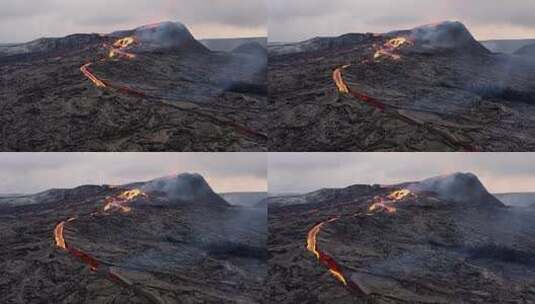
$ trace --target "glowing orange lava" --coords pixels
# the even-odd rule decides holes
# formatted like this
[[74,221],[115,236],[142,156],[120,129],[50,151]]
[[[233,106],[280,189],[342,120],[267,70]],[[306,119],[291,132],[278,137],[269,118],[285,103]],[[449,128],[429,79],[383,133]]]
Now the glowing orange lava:
[[116,41],[113,45],[114,47],[119,48],[125,48],[135,43],[136,41],[134,37],[126,37]]
[[67,245],[64,238],[64,226],[66,222],[70,222],[75,220],[75,218],[70,218],[66,221],[63,221],[56,225],[55,229],[54,230],[54,235],[57,248],[58,247],[64,250],[67,250]]
[[126,37],[116,41],[113,45],[113,47],[110,51],[108,57],[110,58],[114,58],[118,56],[124,57],[128,59],[132,59],[136,57],[135,55],[122,50],[136,43],[137,42],[135,38],[133,37]]
[[92,64],[93,63],[86,63],[88,64],[84,64],[80,69],[83,74],[94,83],[96,87],[102,88],[106,87],[106,84],[101,80],[94,75],[92,73],[89,68]]
[[386,107],[385,104],[374,98],[360,93],[351,89],[348,85],[344,80],[342,74],[343,70],[351,66],[352,65],[345,65],[338,68],[333,71],[333,79],[336,85],[339,92],[343,94],[350,94],[355,98],[379,110],[384,111]]
[[379,196],[375,197],[373,202],[369,208],[369,212],[378,211],[385,211],[388,213],[393,213],[397,212],[397,208],[393,206],[396,202],[404,199],[410,195],[414,195],[410,190],[406,189],[402,189],[393,192],[386,196],[386,199]]
[[347,85],[343,79],[342,76],[342,70],[350,66],[351,65],[344,65],[343,67],[335,69],[333,73],[333,80],[334,80],[339,92],[343,94],[348,94],[351,92],[350,91]]
[[338,280],[345,285],[347,285],[347,282],[345,278],[341,269],[334,259],[326,254],[320,251],[317,246],[317,236],[323,226],[328,223],[332,223],[340,218],[336,217],[324,222],[322,222],[316,225],[308,232],[307,243],[307,249],[314,254],[321,264],[327,267],[330,273]]
[[[332,275],[345,286],[353,290],[357,290],[361,292],[364,292],[361,286],[350,280],[349,285],[345,277],[342,269],[333,258],[318,248],[318,243],[317,241],[318,235],[322,228],[327,224],[332,223],[340,219],[342,217],[335,217],[326,221],[318,223],[309,230],[307,237],[307,250],[312,253],[321,264],[325,266]],[[406,197],[414,195],[409,189],[401,189],[393,192],[384,197],[379,196],[375,197],[372,204],[369,208],[369,212],[376,211],[385,211],[388,213],[395,213],[397,209],[391,205],[395,203],[406,198]],[[356,214],[352,216],[357,216],[360,214]]]
[[124,213],[127,213],[131,211],[131,209],[128,205],[131,201],[141,196],[148,196],[139,189],[133,189],[123,192],[117,196],[105,198],[103,211],[107,211],[114,210],[118,210]]
[[397,60],[401,59],[401,55],[395,54],[395,51],[402,46],[406,44],[411,45],[413,44],[410,40],[404,37],[398,37],[389,40],[385,43],[383,47],[376,51],[374,55],[374,59],[379,59],[383,57],[391,58],[392,59]]

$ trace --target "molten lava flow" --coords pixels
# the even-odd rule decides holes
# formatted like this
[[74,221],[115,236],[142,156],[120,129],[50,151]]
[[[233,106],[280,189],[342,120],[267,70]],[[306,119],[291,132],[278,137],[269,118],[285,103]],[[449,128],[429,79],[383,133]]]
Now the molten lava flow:
[[404,37],[399,37],[391,39],[385,43],[383,47],[376,51],[374,55],[374,59],[379,59],[383,57],[387,57],[396,60],[398,60],[402,57],[399,55],[394,53],[397,49],[406,44],[412,45],[411,41]]
[[348,94],[351,92],[350,91],[347,85],[343,79],[342,76],[342,70],[345,69],[351,65],[344,65],[343,67],[335,69],[333,73],[333,78],[337,87],[339,92],[343,94]]
[[82,262],[90,267],[90,270],[94,272],[98,270],[100,264],[96,259],[85,253],[73,247],[69,248],[69,252],[74,256],[80,259]]
[[86,63],[88,64],[84,64],[80,69],[82,73],[98,87],[102,88],[106,87],[106,85],[103,81],[99,79],[94,75],[92,73],[89,69],[89,67],[93,64],[91,63]]
[[[161,97],[151,95],[124,85],[116,84],[99,78],[93,74],[89,67],[94,63],[87,63],[80,67],[80,71],[98,88],[109,89],[120,93],[137,97],[145,98],[166,99]],[[103,44],[103,48],[110,48],[108,53],[107,57],[99,59],[99,62],[105,62],[108,60],[118,58],[134,59],[137,56],[124,50],[128,48],[141,43],[134,37],[124,37],[114,42],[111,47],[107,44]],[[236,131],[247,136],[260,138],[263,140],[267,140],[267,135],[255,131],[249,128],[227,120],[220,119],[213,115],[193,110],[187,109],[191,112],[208,118],[218,123],[223,124],[228,127],[232,128]],[[118,208],[126,212],[131,211],[127,208]]]
[[124,213],[127,213],[131,211],[131,208],[127,206],[131,201],[139,197],[146,197],[147,195],[139,189],[133,189],[121,193],[117,196],[105,198],[103,211],[118,210]]
[[116,41],[113,45],[114,47],[119,48],[125,48],[135,43],[136,41],[137,40],[133,37],[126,37]]
[[[355,290],[365,294],[364,289],[357,283],[351,281],[348,283],[345,277],[342,269],[333,258],[320,250],[317,243],[317,238],[320,231],[326,224],[334,222],[340,219],[340,216],[329,219],[331,220],[318,223],[309,230],[307,237],[307,250],[314,254],[317,260],[328,269],[331,274],[332,275],[345,286],[353,290]],[[397,202],[404,199],[409,196],[415,196],[409,189],[400,189],[402,190],[397,190],[387,195],[386,197],[376,196],[368,210],[371,212],[376,211],[385,211],[388,213],[394,213],[398,210],[392,205]],[[352,216],[356,217],[362,213],[358,213]]]
[[334,277],[345,285],[347,285],[347,282],[343,274],[342,270],[333,258],[322,252],[318,249],[317,242],[317,236],[324,225],[328,223],[332,223],[340,218],[336,217],[324,222],[322,222],[316,225],[309,231],[307,239],[307,249],[314,254],[321,264],[327,267],[329,271]]
[[307,249],[315,255],[318,259],[320,258],[320,254],[317,249],[317,236],[322,227],[325,223],[326,222],[321,222],[323,223],[318,224],[311,229],[308,233],[307,242]]
[[133,37],[126,37],[116,41],[113,45],[113,47],[110,51],[108,57],[111,58],[118,56],[124,57],[128,59],[132,59],[136,57],[135,55],[124,51],[123,49],[127,48],[128,47],[137,42],[135,38]]
[[63,236],[64,226],[65,222],[63,221],[56,225],[56,226],[54,230],[54,234],[56,243],[56,246],[60,248],[65,250],[67,249],[65,241]]
[[124,57],[128,59],[134,59],[136,56],[133,54],[125,52],[119,49],[111,49],[108,56],[110,57],[108,58],[114,58],[118,56],[120,56]]
[[381,197],[375,197],[369,209],[370,212],[383,210],[387,212],[388,213],[393,213],[397,212],[397,208],[393,206],[388,205],[392,202],[390,201],[386,201]]
[[58,247],[64,250],[67,250],[67,245],[64,238],[64,226],[66,222],[70,222],[75,220],[75,218],[70,218],[66,221],[63,221],[56,225],[55,229],[54,230],[54,235],[57,248]]
[[374,198],[373,202],[369,208],[369,212],[378,211],[385,211],[388,213],[393,213],[397,212],[397,208],[393,206],[396,202],[404,199],[410,195],[415,196],[410,190],[406,189],[402,189],[393,192],[386,196],[386,199],[382,197],[378,196]]
[[362,94],[351,89],[343,79],[342,71],[351,65],[345,65],[338,68],[333,71],[333,79],[336,85],[339,92],[343,94],[351,94],[355,98],[365,103],[369,104],[369,105],[382,111],[384,111],[386,107],[383,103],[376,99],[372,97]]
[[403,189],[401,190],[395,191],[388,195],[387,198],[391,200],[397,201],[402,199],[412,194],[413,193],[409,190],[407,189]]

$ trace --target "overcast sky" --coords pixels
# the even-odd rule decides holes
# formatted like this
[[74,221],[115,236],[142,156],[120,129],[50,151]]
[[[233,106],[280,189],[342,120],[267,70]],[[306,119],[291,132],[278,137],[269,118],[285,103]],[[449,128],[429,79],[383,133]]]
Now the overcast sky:
[[0,42],[22,42],[45,36],[50,37],[63,36],[74,33],[86,33],[90,32],[105,33],[117,30],[134,28],[141,25],[164,21],[179,21],[187,25],[196,38],[266,36],[267,10],[264,0],[112,0],[0,0]]
[[298,41],[318,36],[327,36],[338,35],[350,32],[374,32],[379,33],[394,30],[410,28],[421,25],[447,20],[460,21],[464,23],[479,40],[502,38],[535,38],[535,1],[527,0],[377,0],[269,0],[269,25],[270,41]]
[[273,193],[282,193],[295,192],[300,193],[312,191],[327,187],[343,187],[355,184],[393,184],[402,182],[422,180],[429,177],[457,172],[471,172],[477,175],[490,192],[494,193],[509,192],[535,192],[535,153],[270,153],[268,157],[269,161],[268,171],[269,181],[269,191]]
[[196,172],[202,174],[216,192],[245,191],[267,191],[267,174],[266,170],[267,154],[263,153],[0,153],[0,193],[33,193],[52,188],[68,188],[86,184],[121,184],[139,181],[143,181],[172,174],[187,172]]

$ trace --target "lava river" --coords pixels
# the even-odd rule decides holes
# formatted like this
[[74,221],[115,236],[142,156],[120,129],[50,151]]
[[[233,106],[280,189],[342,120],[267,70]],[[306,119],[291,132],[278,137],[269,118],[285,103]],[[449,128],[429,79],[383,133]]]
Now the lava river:
[[[400,110],[402,109],[385,103],[375,98],[355,90],[350,87],[343,77],[343,71],[352,66],[351,63],[337,68],[333,71],[332,76],[335,85],[339,93],[345,95],[349,95],[362,102],[382,112],[386,112],[394,117],[410,124],[424,127],[429,131],[438,135],[443,138],[455,147],[460,147],[470,152],[474,152],[478,150],[477,148],[471,145],[461,142],[452,136],[435,128],[428,123],[413,118]],[[395,52],[401,47],[415,44],[412,41],[404,37],[398,37],[389,40],[380,48],[374,53],[373,60],[378,61],[384,59],[388,59],[396,61],[401,60],[401,56]]]
[[[152,303],[160,304],[162,301],[150,293],[144,291],[136,286],[132,282],[115,271],[111,265],[101,261],[70,244],[66,241],[64,233],[66,225],[77,220],[78,219],[73,217],[65,221],[62,221],[55,226],[54,232],[55,246],[61,250],[65,251],[89,267],[91,271],[104,276],[109,280],[124,287],[132,289],[137,294],[147,299]],[[137,189],[133,189],[124,192],[116,196],[107,198],[104,202],[104,206],[101,212],[108,212],[114,210],[118,210],[122,212],[129,212],[132,210],[127,205],[133,200],[141,196],[146,197],[146,194]]]
[[[307,237],[307,250],[313,254],[321,265],[327,268],[333,277],[341,283],[352,292],[357,292],[358,294],[365,295],[368,293],[365,288],[352,280],[348,280],[342,268],[333,257],[319,248],[317,239],[322,228],[343,218],[355,218],[364,214],[361,213],[350,215],[344,215],[332,218],[314,225],[309,231]],[[391,214],[398,212],[394,205],[408,197],[415,197],[414,193],[407,189],[401,189],[391,193],[385,197],[378,196],[374,198],[368,209],[368,215],[372,215],[382,212],[384,212]]]
[[[80,70],[84,76],[94,84],[99,89],[115,91],[126,95],[161,100],[162,98],[158,96],[154,96],[127,86],[116,84],[96,76],[90,68],[95,63],[89,62],[81,66]],[[115,60],[124,59],[131,60],[136,58],[136,55],[127,51],[127,49],[141,43],[134,37],[124,37],[112,44],[106,58],[102,58],[99,62],[105,62],[109,60]],[[263,134],[246,127],[225,119],[221,119],[213,115],[203,113],[189,109],[181,108],[181,110],[191,112],[204,117],[218,124],[224,125],[233,129],[239,133],[249,137],[254,137],[266,140],[267,136]],[[108,48],[108,44],[104,44],[104,47]]]

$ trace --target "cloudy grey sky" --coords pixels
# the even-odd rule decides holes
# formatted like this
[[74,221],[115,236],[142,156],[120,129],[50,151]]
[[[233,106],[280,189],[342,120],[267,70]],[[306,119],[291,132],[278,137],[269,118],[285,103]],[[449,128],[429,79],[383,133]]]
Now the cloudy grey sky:
[[0,193],[33,193],[52,188],[69,188],[84,184],[122,184],[137,181],[142,181],[177,173],[190,172],[201,173],[216,192],[243,191],[267,191],[267,174],[266,170],[267,154],[263,153],[0,153]]
[[268,157],[268,171],[269,191],[273,193],[307,192],[326,187],[343,187],[354,184],[393,184],[401,182],[416,181],[429,177],[457,172],[471,172],[477,175],[490,192],[494,193],[509,192],[535,192],[535,153],[270,153]]
[[264,0],[112,0],[0,0],[0,43],[13,42],[22,42],[45,36],[50,37],[62,36],[74,33],[83,32],[107,33],[116,30],[133,28],[142,25],[168,20],[181,22],[187,25],[196,38],[208,38],[262,36],[266,36],[267,10]]
[[350,32],[372,32],[379,33],[447,20],[462,21],[479,40],[502,38],[535,38],[535,1],[525,0],[372,0],[269,0],[269,29],[270,41],[297,41],[306,39],[316,36],[327,36],[338,35]]

